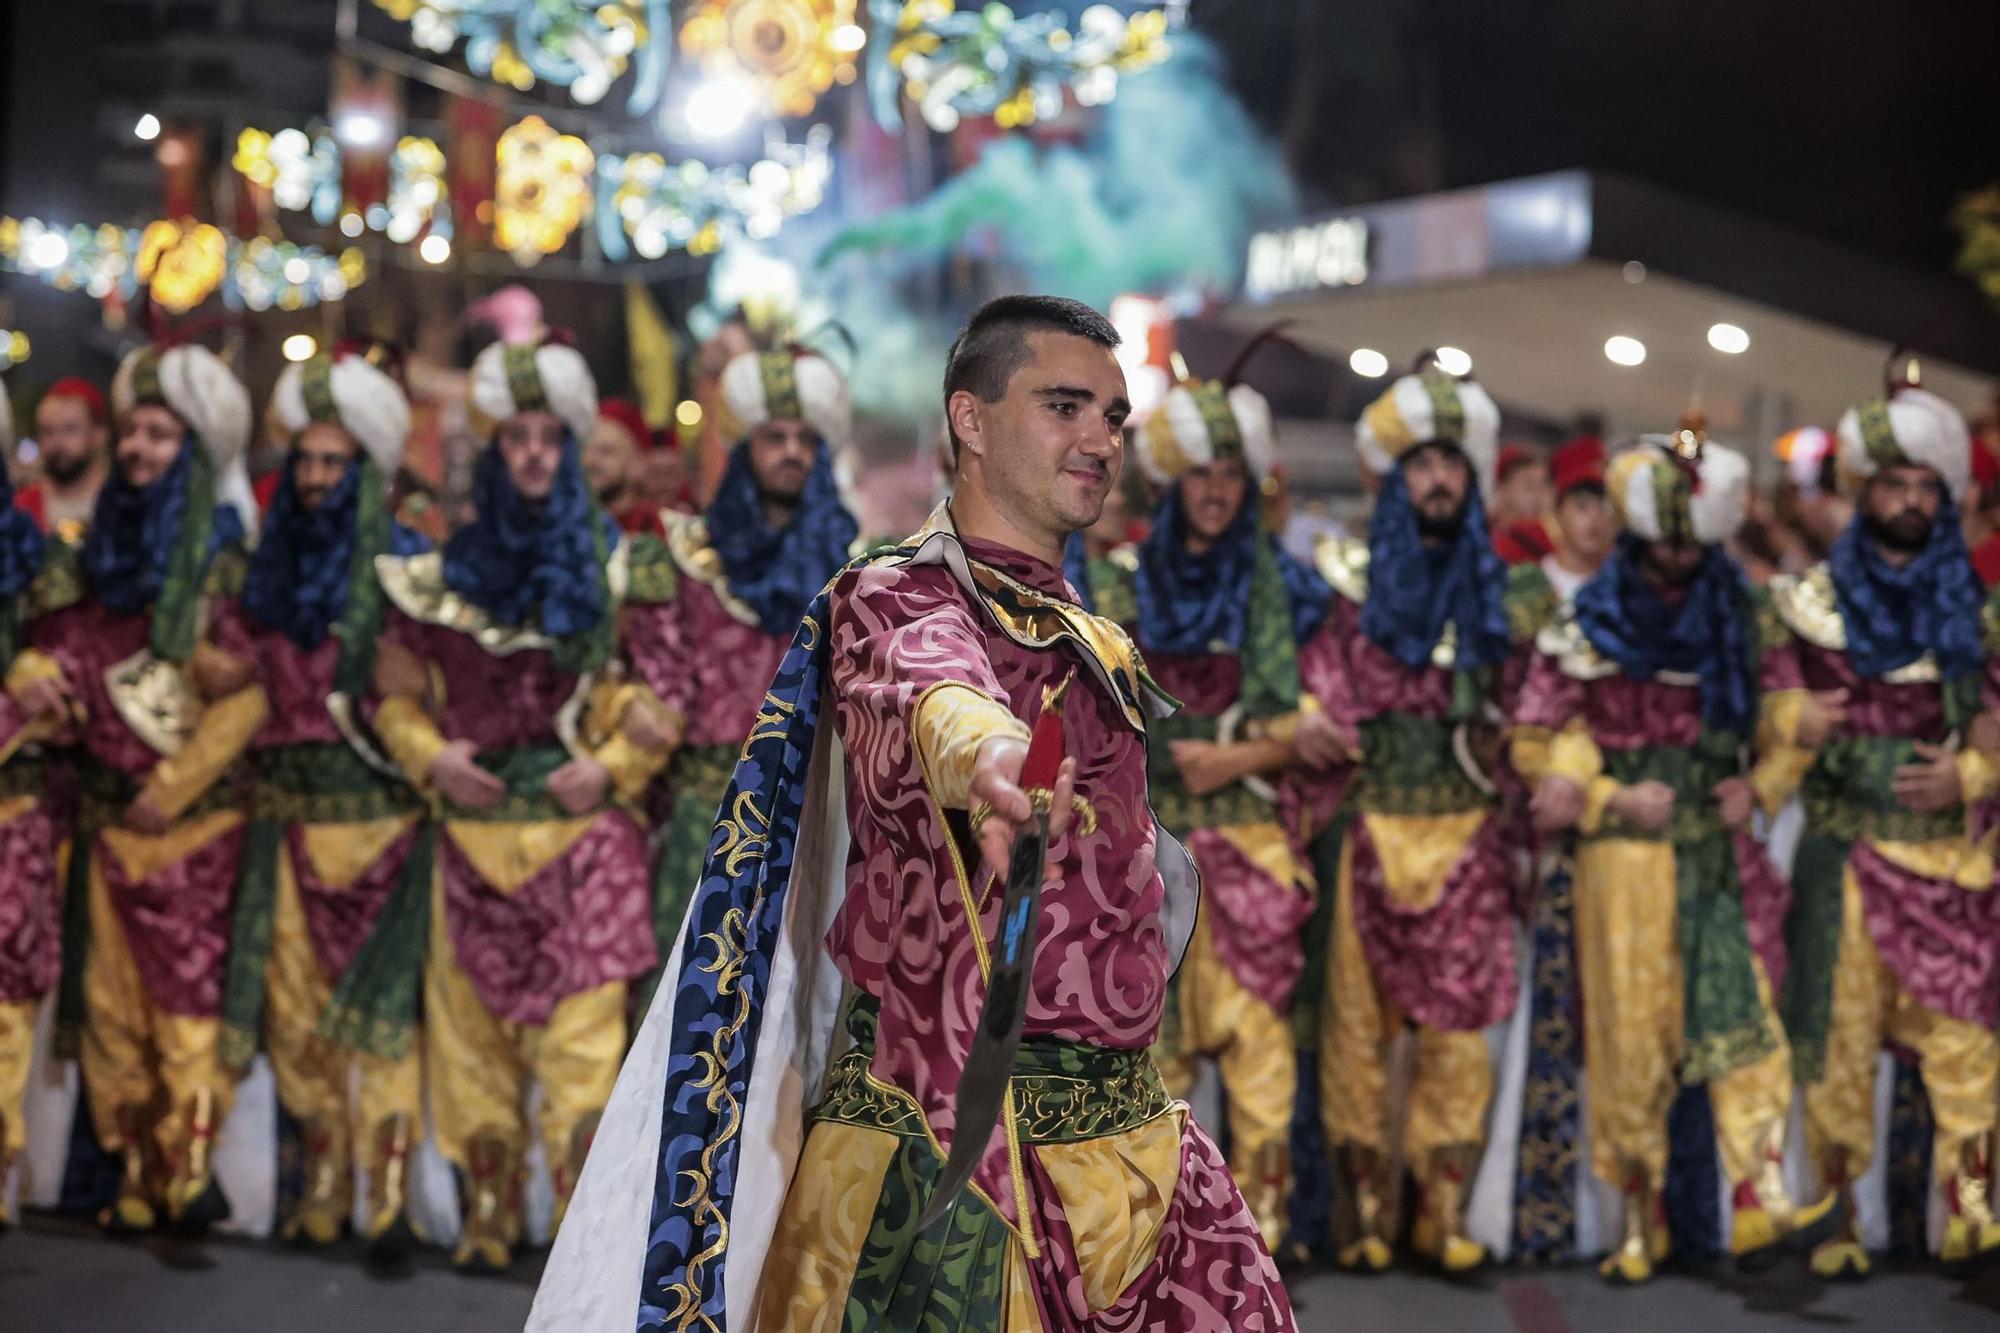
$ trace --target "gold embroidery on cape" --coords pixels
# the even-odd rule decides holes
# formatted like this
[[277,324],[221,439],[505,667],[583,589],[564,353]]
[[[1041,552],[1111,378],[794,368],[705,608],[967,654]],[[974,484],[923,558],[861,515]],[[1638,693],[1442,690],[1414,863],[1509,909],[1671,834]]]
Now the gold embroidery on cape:
[[1785,625],[1807,643],[1829,651],[1844,651],[1848,645],[1845,625],[1839,611],[1829,567],[1822,562],[1797,576],[1780,575],[1770,582],[1769,591],[1771,605]]
[[661,511],[667,546],[677,566],[685,576],[709,587],[732,618],[745,625],[756,626],[761,622],[756,612],[734,596],[729,587],[720,556],[711,543],[704,516]]
[[[445,583],[442,551],[432,551],[410,556],[379,555],[375,559],[376,574],[385,594],[403,614],[418,622],[455,630],[472,637],[484,651],[499,658],[534,649],[551,650],[557,641],[533,626],[510,626],[498,624],[489,613],[462,597]],[[607,611],[614,614],[630,587],[630,542],[622,536],[607,559],[605,568],[611,604]]]
[[1315,547],[1315,564],[1320,574],[1340,596],[1358,605],[1365,603],[1368,591],[1370,554],[1366,544],[1351,538],[1330,535],[1320,538]]
[[178,665],[159,659],[146,647],[104,670],[106,690],[121,719],[140,739],[162,756],[177,754],[194,730],[203,708]]

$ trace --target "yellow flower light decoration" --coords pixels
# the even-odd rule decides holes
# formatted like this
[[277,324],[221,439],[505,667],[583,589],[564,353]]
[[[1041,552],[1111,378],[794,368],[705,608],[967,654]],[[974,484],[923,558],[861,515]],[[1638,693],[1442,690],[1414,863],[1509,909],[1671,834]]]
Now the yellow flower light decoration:
[[530,116],[502,133],[497,145],[495,241],[525,265],[561,249],[589,212],[594,154],[581,138],[556,133],[540,116]]
[[211,224],[162,220],[150,224],[141,235],[136,268],[140,280],[148,284],[153,300],[172,313],[181,314],[193,309],[217,289],[226,274],[228,246],[226,236]]
[[856,76],[856,59],[866,38],[855,22],[855,0],[694,0],[679,33],[680,47],[711,77],[748,77],[761,89],[771,112],[791,118],[810,114],[819,98],[836,83],[849,84]]

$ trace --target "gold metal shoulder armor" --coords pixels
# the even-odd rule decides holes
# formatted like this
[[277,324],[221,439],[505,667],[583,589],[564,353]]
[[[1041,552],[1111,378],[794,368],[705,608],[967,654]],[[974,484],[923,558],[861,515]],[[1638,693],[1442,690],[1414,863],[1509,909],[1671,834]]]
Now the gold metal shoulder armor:
[[1768,590],[1771,605],[1784,625],[1806,642],[1829,651],[1844,651],[1847,645],[1845,626],[1839,611],[1829,567],[1821,562],[1798,576],[1780,575],[1771,581]]
[[1357,605],[1365,602],[1368,591],[1369,552],[1366,543],[1349,537],[1329,535],[1319,540],[1315,548],[1315,564],[1320,574],[1339,595]]

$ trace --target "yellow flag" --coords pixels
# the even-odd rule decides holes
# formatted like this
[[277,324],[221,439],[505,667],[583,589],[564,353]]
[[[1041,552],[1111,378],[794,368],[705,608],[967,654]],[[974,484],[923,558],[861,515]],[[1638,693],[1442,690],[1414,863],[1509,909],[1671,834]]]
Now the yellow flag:
[[625,284],[625,307],[631,377],[643,415],[649,427],[657,430],[670,427],[679,395],[677,356],[677,341],[667,321],[644,284],[634,278]]

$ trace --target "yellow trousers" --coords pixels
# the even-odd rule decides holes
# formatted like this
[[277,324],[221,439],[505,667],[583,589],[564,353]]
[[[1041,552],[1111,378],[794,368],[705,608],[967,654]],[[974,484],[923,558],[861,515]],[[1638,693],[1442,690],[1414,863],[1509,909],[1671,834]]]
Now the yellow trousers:
[[143,873],[183,857],[226,831],[241,816],[225,811],[180,825],[156,839],[115,829],[103,836],[108,846],[95,850],[88,880],[90,943],[84,974],[85,1019],[80,1062],[88,1105],[101,1143],[114,1153],[127,1145],[123,1124],[152,1123],[155,1147],[166,1162],[179,1162],[188,1145],[196,1102],[207,1093],[218,1128],[233,1101],[234,1082],[218,1056],[219,1018],[172,1014],[155,1006],[137,969],[104,872],[101,855],[119,855],[134,873]]
[[577,1131],[600,1114],[608,1100],[626,1047],[626,982],[613,982],[558,1001],[546,1025],[525,1025],[494,1017],[456,961],[447,921],[441,870],[434,895],[429,958],[426,965],[424,1050],[429,1075],[434,1134],[441,1153],[456,1166],[469,1168],[468,1148],[477,1138],[496,1137],[512,1154],[524,1153],[527,1142],[526,1097],[532,1082],[541,1084],[540,1135],[553,1170],[570,1160]]
[[[416,1045],[399,1060],[347,1049],[322,1037],[316,1029],[332,997],[333,984],[323,973],[313,946],[288,848],[281,848],[277,860],[276,904],[268,969],[265,1038],[280,1101],[292,1115],[334,1136],[334,1151],[362,1141],[396,1116],[405,1116],[417,1130],[422,1124],[421,1064]],[[377,822],[387,826],[388,838],[379,844],[371,825],[322,826],[311,830],[306,847],[317,874],[335,888],[352,882],[410,822],[406,817]],[[337,862],[319,857],[322,843],[339,848]],[[350,1103],[350,1086],[358,1074],[358,1097]]]
[[1193,1087],[1200,1057],[1216,1059],[1226,1096],[1230,1136],[1230,1168],[1270,1247],[1282,1240],[1289,1183],[1289,1128],[1297,1084],[1297,1061],[1290,1023],[1261,998],[1244,988],[1218,955],[1209,928],[1209,912],[1202,911],[1178,975],[1180,1039],[1174,1052],[1156,1051],[1156,1063],[1170,1095],[1185,1099]]
[[[1377,989],[1354,921],[1352,871],[1353,843],[1350,837],[1342,845],[1329,954],[1329,981],[1321,1021],[1319,1078],[1323,1121],[1329,1143],[1386,1152],[1389,1148],[1388,1064],[1391,1044],[1408,1021]],[[1494,1083],[1492,1060],[1482,1031],[1446,1032],[1412,1024],[1417,1056],[1403,1124],[1403,1149],[1420,1163],[1438,1150],[1483,1142]],[[1415,817],[1384,819],[1370,824],[1386,864],[1395,853],[1380,835],[1406,823],[1416,831],[1435,821]],[[1441,838],[1445,851],[1464,847],[1464,835],[1455,842]],[[1398,876],[1389,875],[1392,893]]]
[[[881,1131],[838,1122],[819,1122],[811,1126],[764,1264],[754,1326],[764,1333],[837,1333],[844,1327],[849,1296],[883,1197],[886,1178],[903,1139]],[[1153,1260],[1179,1177],[1185,1112],[1175,1111],[1128,1132],[1078,1142],[1027,1146],[1052,1181],[1077,1244],[1083,1302],[1092,1313],[1111,1307]],[[995,1333],[1039,1333],[1043,1326],[1037,1313],[1020,1238],[1010,1236]],[[968,1328],[988,1313],[965,1311]]]
[[1996,1091],[2000,1089],[2000,1038],[1983,1026],[1942,1015],[1913,1001],[1878,954],[1866,925],[1860,888],[1851,867],[1844,872],[1841,938],[1833,986],[1833,1002],[1822,1077],[1804,1090],[1808,1150],[1822,1171],[1835,1181],[1852,1182],[1869,1169],[1875,1145],[1875,1086],[1877,1059],[1885,1037],[1916,1051],[1934,1119],[1933,1170],[1939,1180],[1951,1177],[1967,1142],[1992,1132],[1996,1122]]
[[32,1059],[39,1000],[0,1002],[0,1192],[5,1192],[7,1163],[25,1148],[24,1109]]
[[[1585,842],[1577,852],[1575,878],[1576,949],[1581,979],[1592,1170],[1618,1190],[1630,1185],[1636,1172],[1655,1193],[1664,1187],[1668,1152],[1668,1117],[1677,1092],[1684,1045],[1684,981],[1678,934],[1674,853],[1670,843],[1609,838]],[[1755,1176],[1781,1144],[1792,1095],[1791,1058],[1771,1002],[1771,992],[1760,962],[1756,962],[1758,988],[1777,1047],[1770,1054],[1709,1081],[1721,1165],[1732,1184]]]

